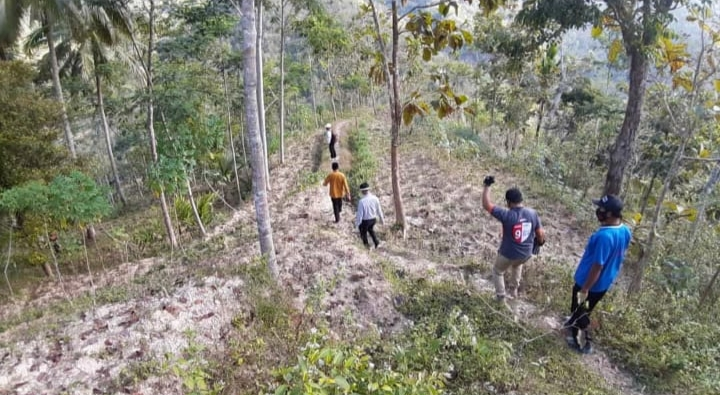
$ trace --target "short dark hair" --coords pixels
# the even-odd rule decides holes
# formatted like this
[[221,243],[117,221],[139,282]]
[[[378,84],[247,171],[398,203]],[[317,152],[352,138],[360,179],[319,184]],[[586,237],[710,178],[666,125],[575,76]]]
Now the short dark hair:
[[505,198],[508,203],[517,204],[522,202],[523,201],[523,197],[521,191],[517,188],[511,188],[506,191]]
[[339,164],[337,162],[333,162],[331,166],[332,170],[338,170],[339,168]]

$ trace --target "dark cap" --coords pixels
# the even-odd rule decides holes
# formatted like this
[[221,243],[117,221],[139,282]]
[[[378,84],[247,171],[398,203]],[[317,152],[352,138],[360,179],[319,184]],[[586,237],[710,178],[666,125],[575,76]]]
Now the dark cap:
[[613,195],[605,195],[599,199],[593,199],[592,202],[599,207],[609,212],[619,215],[623,209],[623,202],[617,197]]
[[363,182],[359,187],[360,191],[366,191],[370,189],[370,187],[368,183],[367,182]]
[[505,197],[508,202],[511,203],[517,204],[522,202],[523,201],[523,197],[521,191],[517,188],[511,188],[506,191]]

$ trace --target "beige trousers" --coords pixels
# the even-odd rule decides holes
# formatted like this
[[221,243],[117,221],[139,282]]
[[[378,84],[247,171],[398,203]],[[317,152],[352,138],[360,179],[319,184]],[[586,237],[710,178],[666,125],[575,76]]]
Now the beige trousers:
[[505,285],[504,272],[510,269],[510,276],[507,289],[512,293],[516,292],[520,284],[522,273],[522,265],[532,258],[530,257],[518,260],[512,260],[505,257],[498,253],[493,270],[493,281],[496,291],[496,295],[499,297],[504,297],[506,289]]

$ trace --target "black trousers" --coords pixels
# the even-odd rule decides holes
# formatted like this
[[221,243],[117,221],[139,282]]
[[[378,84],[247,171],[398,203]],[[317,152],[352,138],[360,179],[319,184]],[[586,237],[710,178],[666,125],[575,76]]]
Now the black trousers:
[[599,301],[604,297],[606,291],[598,292],[589,292],[587,299],[587,307],[579,304],[580,302],[577,297],[577,293],[583,288],[579,285],[575,284],[572,290],[571,313],[572,314],[570,318],[565,324],[566,327],[570,327],[573,336],[576,340],[580,329],[584,331],[586,341],[592,341],[589,327],[590,325],[590,314]]
[[335,143],[333,142],[329,144],[330,158],[332,159],[336,158],[337,154],[336,153],[335,147]]
[[367,220],[363,220],[359,226],[360,235],[363,242],[365,246],[369,247],[369,242],[367,237],[368,233],[369,233],[374,243],[375,247],[378,247],[379,242],[374,231],[374,227],[376,223],[376,219],[373,219]]
[[340,221],[340,214],[342,210],[342,198],[331,198],[335,220],[336,223]]

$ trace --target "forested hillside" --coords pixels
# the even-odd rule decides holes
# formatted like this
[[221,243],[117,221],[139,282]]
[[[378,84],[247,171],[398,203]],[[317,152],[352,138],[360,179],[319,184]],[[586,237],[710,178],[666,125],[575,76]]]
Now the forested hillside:
[[[720,151],[719,5],[707,0],[349,1],[305,0],[0,0],[0,394],[716,394],[720,393],[719,313]],[[503,230],[497,208],[517,205],[511,187],[520,189],[523,206],[534,209],[541,221],[517,234],[516,243],[547,240],[524,264],[519,289],[506,271],[507,295],[497,285]],[[582,303],[598,295],[574,276],[598,243],[595,235],[607,227],[630,230],[633,241],[609,254],[623,269],[596,306]],[[567,339],[579,309],[595,309],[581,328],[592,348]],[[613,211],[592,199],[614,194],[625,208]],[[331,164],[336,162],[347,183],[334,186]],[[379,242],[361,238],[373,225]]]

